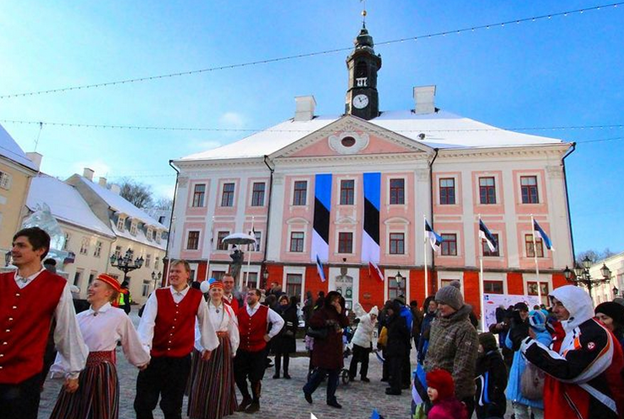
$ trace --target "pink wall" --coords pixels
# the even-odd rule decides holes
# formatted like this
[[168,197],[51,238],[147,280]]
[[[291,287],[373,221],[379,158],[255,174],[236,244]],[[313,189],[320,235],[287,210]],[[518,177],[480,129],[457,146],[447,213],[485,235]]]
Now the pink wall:
[[[537,170],[513,170],[514,189],[516,213],[519,214],[548,214],[548,201],[546,185],[545,172],[544,170],[541,169]],[[537,176],[538,184],[538,191],[539,203],[535,204],[526,204],[522,203],[521,186],[521,182],[520,178],[523,176]]]
[[[203,250],[203,243],[205,236],[207,233],[206,228],[206,224],[203,222],[185,222],[183,226],[183,235],[180,258],[185,259],[197,259],[201,257]],[[188,235],[189,231],[200,231],[199,237],[198,250],[187,250],[188,239]]]
[[[525,235],[532,235],[532,229],[530,217],[520,217],[518,224],[516,225],[516,229],[518,237],[518,248],[520,256],[520,268],[525,269],[535,269],[535,261],[534,257],[527,257],[525,243]],[[540,269],[552,269],[553,265],[552,252],[544,247],[544,257],[542,258],[538,257],[538,265]],[[546,232],[550,232],[550,224],[546,221],[545,217],[535,217],[540,225]]]
[[[194,179],[189,182],[189,188],[187,196],[186,216],[206,216],[208,207],[208,199],[210,192],[211,183],[210,179]],[[194,191],[196,184],[204,184],[206,185],[204,197],[204,205],[201,207],[192,207],[193,203]]]
[[[483,264],[484,268],[506,268],[508,265],[508,250],[506,233],[506,224],[502,217],[498,217],[485,219],[483,221],[492,234],[497,234],[499,241],[499,252],[500,256],[497,257],[493,256],[483,257]],[[482,240],[479,236],[479,227],[478,222],[475,222],[474,229],[475,241],[473,244],[475,250],[475,257],[474,266],[479,266],[479,260],[482,251],[480,245],[481,247]]]
[[[217,194],[217,198],[215,204],[215,208],[214,215],[235,215],[237,211],[237,206],[239,205],[241,197],[240,193],[241,185],[241,178],[224,178],[219,180]],[[233,206],[229,207],[222,207],[221,204],[223,193],[223,185],[226,183],[235,183]]]
[[[290,262],[310,262],[310,256],[311,236],[313,221],[314,197],[314,188],[315,184],[313,175],[305,175],[303,176],[285,176],[284,181],[284,202],[282,222],[282,243],[280,251],[280,260]],[[293,195],[294,181],[307,181],[307,197],[305,206],[293,206]],[[289,251],[290,247],[290,231],[301,231],[305,232],[304,253],[292,253]],[[288,221],[296,220],[289,225]]]
[[218,240],[218,231],[227,231],[231,233],[235,232],[236,225],[234,221],[220,221],[216,220],[213,224],[212,229],[212,235],[211,250],[210,259],[218,261],[225,261],[229,262],[232,260],[229,256],[232,250],[217,250],[216,248]]
[[436,260],[436,264],[441,267],[462,267],[466,265],[465,256],[465,240],[463,232],[463,223],[457,223],[442,221],[436,221],[435,228],[438,234],[456,234],[457,242],[457,256],[442,256],[441,251],[437,253]]
[[[504,190],[502,180],[502,171],[476,171],[471,173],[471,177],[473,194],[473,214],[504,214]],[[480,204],[480,195],[479,178],[482,177],[493,177],[495,180],[496,200],[496,204]]]
[[[462,198],[462,176],[461,172],[436,172],[433,174],[434,190],[433,198],[434,204],[434,214],[463,214],[464,212]],[[440,179],[444,178],[455,178],[455,205],[440,205]]]
[[[390,141],[378,137],[370,134],[368,146],[366,148],[358,152],[358,154],[379,154],[398,153],[413,152],[414,150],[402,146]],[[291,156],[295,157],[328,156],[338,155],[340,154],[330,148],[328,139],[329,135],[296,152]]]

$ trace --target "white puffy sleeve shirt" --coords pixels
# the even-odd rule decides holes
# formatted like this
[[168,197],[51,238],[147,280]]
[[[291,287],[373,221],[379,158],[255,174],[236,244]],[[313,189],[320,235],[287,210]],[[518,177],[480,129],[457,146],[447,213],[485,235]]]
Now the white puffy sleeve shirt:
[[[232,352],[232,356],[234,356],[240,343],[240,336],[239,334],[237,318],[232,308],[228,305],[223,303],[218,307],[214,306],[211,301],[208,301],[207,306],[210,321],[214,328],[215,332],[227,332],[230,340]],[[195,348],[200,352],[204,350],[200,340],[200,334],[198,325],[196,322],[195,341]]]
[[[107,303],[96,312],[92,308],[76,315],[84,341],[90,352],[107,351],[115,350],[118,342],[120,342],[124,353],[129,362],[137,367],[146,364],[150,361],[150,355],[146,352],[130,319],[122,309],[116,308]],[[67,364],[62,355],[58,354],[55,363],[50,369],[53,373],[67,370]]]

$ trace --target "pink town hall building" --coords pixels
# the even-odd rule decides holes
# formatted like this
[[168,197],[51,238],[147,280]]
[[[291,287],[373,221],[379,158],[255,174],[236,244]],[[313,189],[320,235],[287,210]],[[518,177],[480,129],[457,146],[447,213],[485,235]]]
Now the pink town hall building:
[[[294,117],[266,130],[222,147],[172,161],[179,171],[168,259],[185,258],[191,263],[196,281],[219,276],[230,269],[232,247],[223,244],[221,239],[233,232],[254,233],[258,241],[254,248],[241,247],[246,254],[239,281],[249,280],[250,286],[264,286],[277,281],[288,294],[304,298],[306,291],[340,290],[350,306],[359,302],[367,309],[399,294],[423,304],[426,288],[429,295],[452,281],[460,281],[466,301],[479,313],[481,303],[480,260],[483,264],[483,294],[537,295],[536,259],[543,298],[554,288],[564,284],[563,269],[574,261],[565,173],[565,158],[573,149],[573,145],[560,140],[504,130],[435,107],[435,86],[415,87],[413,109],[387,112],[379,110],[377,76],[382,60],[374,51],[372,37],[363,28],[347,61],[349,80],[344,115],[316,116],[313,96],[297,97]],[[537,220],[556,248],[556,252],[549,251],[540,239],[533,241],[532,217]],[[434,251],[425,240],[424,218],[443,239],[440,250]],[[499,243],[493,252],[479,236],[479,217]],[[378,265],[385,279],[381,281],[369,271],[369,260]],[[317,255],[323,266],[326,281],[322,280],[317,268]]]

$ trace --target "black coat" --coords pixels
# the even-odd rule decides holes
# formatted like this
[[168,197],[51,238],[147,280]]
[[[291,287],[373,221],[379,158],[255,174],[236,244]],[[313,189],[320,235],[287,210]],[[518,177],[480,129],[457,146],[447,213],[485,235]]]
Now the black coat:
[[386,324],[387,332],[387,338],[386,357],[404,357],[409,353],[410,343],[410,330],[408,329],[406,319],[397,313],[387,318]]
[[279,334],[274,337],[271,342],[271,350],[275,353],[291,353],[296,352],[296,343],[295,338],[298,326],[297,307],[290,305],[284,310],[278,312],[284,320],[285,323]]
[[[505,392],[507,381],[507,370],[498,349],[494,349],[481,357],[477,359],[476,376],[475,380],[477,389],[475,396],[475,409],[478,419],[483,419],[492,417],[503,418],[506,411],[507,403]],[[487,383],[487,387],[483,388],[485,383]],[[480,401],[485,405],[480,406]],[[484,402],[487,397],[488,403]]]

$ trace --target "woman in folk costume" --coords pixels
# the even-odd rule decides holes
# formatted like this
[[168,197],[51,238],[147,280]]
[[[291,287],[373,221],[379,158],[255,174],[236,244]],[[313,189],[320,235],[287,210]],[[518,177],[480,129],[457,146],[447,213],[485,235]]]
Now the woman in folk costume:
[[[188,406],[188,414],[191,419],[217,419],[233,414],[237,408],[233,364],[233,360],[240,341],[236,316],[231,307],[223,302],[223,283],[219,281],[213,281],[209,286],[209,295],[208,306],[210,319],[217,333],[219,345],[213,352],[210,360],[206,361],[199,359],[191,379],[191,385]],[[199,352],[203,350],[197,338],[195,347]],[[205,281],[201,286],[204,293],[206,285]]]
[[[145,368],[150,360],[150,355],[146,352],[130,319],[122,309],[111,306],[111,302],[116,300],[120,291],[120,286],[116,279],[106,274],[100,274],[91,284],[88,289],[87,300],[91,305],[89,309],[78,314],[77,318],[84,341],[89,350],[86,368],[80,373],[78,390],[71,394],[62,389],[50,418],[55,419],[117,419],[119,411],[119,383],[115,363],[117,342],[121,342],[124,353],[129,362],[141,369]],[[65,359],[59,354],[51,370],[53,374],[67,371]]]

